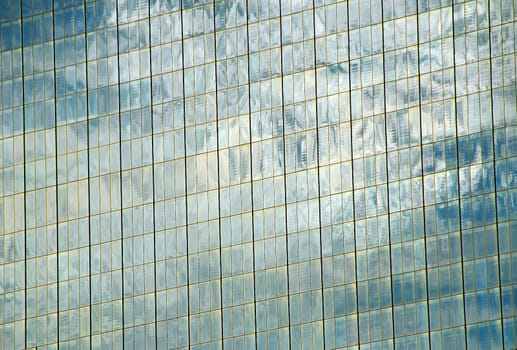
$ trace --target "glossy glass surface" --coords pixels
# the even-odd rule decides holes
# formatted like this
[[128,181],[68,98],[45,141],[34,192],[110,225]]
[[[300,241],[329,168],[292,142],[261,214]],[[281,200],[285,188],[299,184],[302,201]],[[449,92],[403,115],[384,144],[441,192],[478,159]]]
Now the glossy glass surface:
[[0,8],[0,349],[517,349],[517,120],[516,93],[517,3],[512,0],[341,0],[4,0]]

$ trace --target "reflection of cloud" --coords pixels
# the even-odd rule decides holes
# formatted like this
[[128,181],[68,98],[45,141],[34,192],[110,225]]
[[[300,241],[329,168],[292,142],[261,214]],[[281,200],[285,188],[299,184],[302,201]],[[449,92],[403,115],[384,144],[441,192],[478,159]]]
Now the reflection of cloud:
[[[111,10],[111,12],[107,13],[107,19],[106,17],[107,24],[112,25],[116,25],[117,23],[117,12],[116,8],[117,4],[115,4],[115,5]],[[157,1],[156,3],[158,3]]]

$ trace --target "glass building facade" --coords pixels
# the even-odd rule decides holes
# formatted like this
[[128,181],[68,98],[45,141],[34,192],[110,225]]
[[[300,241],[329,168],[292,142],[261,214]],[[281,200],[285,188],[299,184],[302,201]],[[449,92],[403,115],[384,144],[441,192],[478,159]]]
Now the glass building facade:
[[517,127],[516,94],[517,2],[513,0],[182,0],[0,0],[0,349],[517,349]]

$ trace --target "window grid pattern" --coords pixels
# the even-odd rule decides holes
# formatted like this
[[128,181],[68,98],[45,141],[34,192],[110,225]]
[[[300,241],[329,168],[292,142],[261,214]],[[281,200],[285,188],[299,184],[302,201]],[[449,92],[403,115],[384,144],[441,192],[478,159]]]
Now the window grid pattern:
[[275,348],[462,349],[513,348],[517,346],[517,204],[516,7],[512,0],[347,0],[260,0],[99,0],[41,1],[9,1],[0,14],[0,347],[7,349],[40,348],[231,349]]

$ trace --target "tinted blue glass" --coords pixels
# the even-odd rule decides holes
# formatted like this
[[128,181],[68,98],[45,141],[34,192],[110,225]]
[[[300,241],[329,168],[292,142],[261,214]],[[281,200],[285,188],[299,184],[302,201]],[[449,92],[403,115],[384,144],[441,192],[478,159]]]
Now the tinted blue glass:
[[361,348],[475,349],[516,348],[517,130],[515,96],[515,2],[510,0],[474,1],[316,1],[194,0],[188,1],[110,0],[8,1],[0,13],[0,306],[0,349],[41,348],[293,348],[312,349]]

